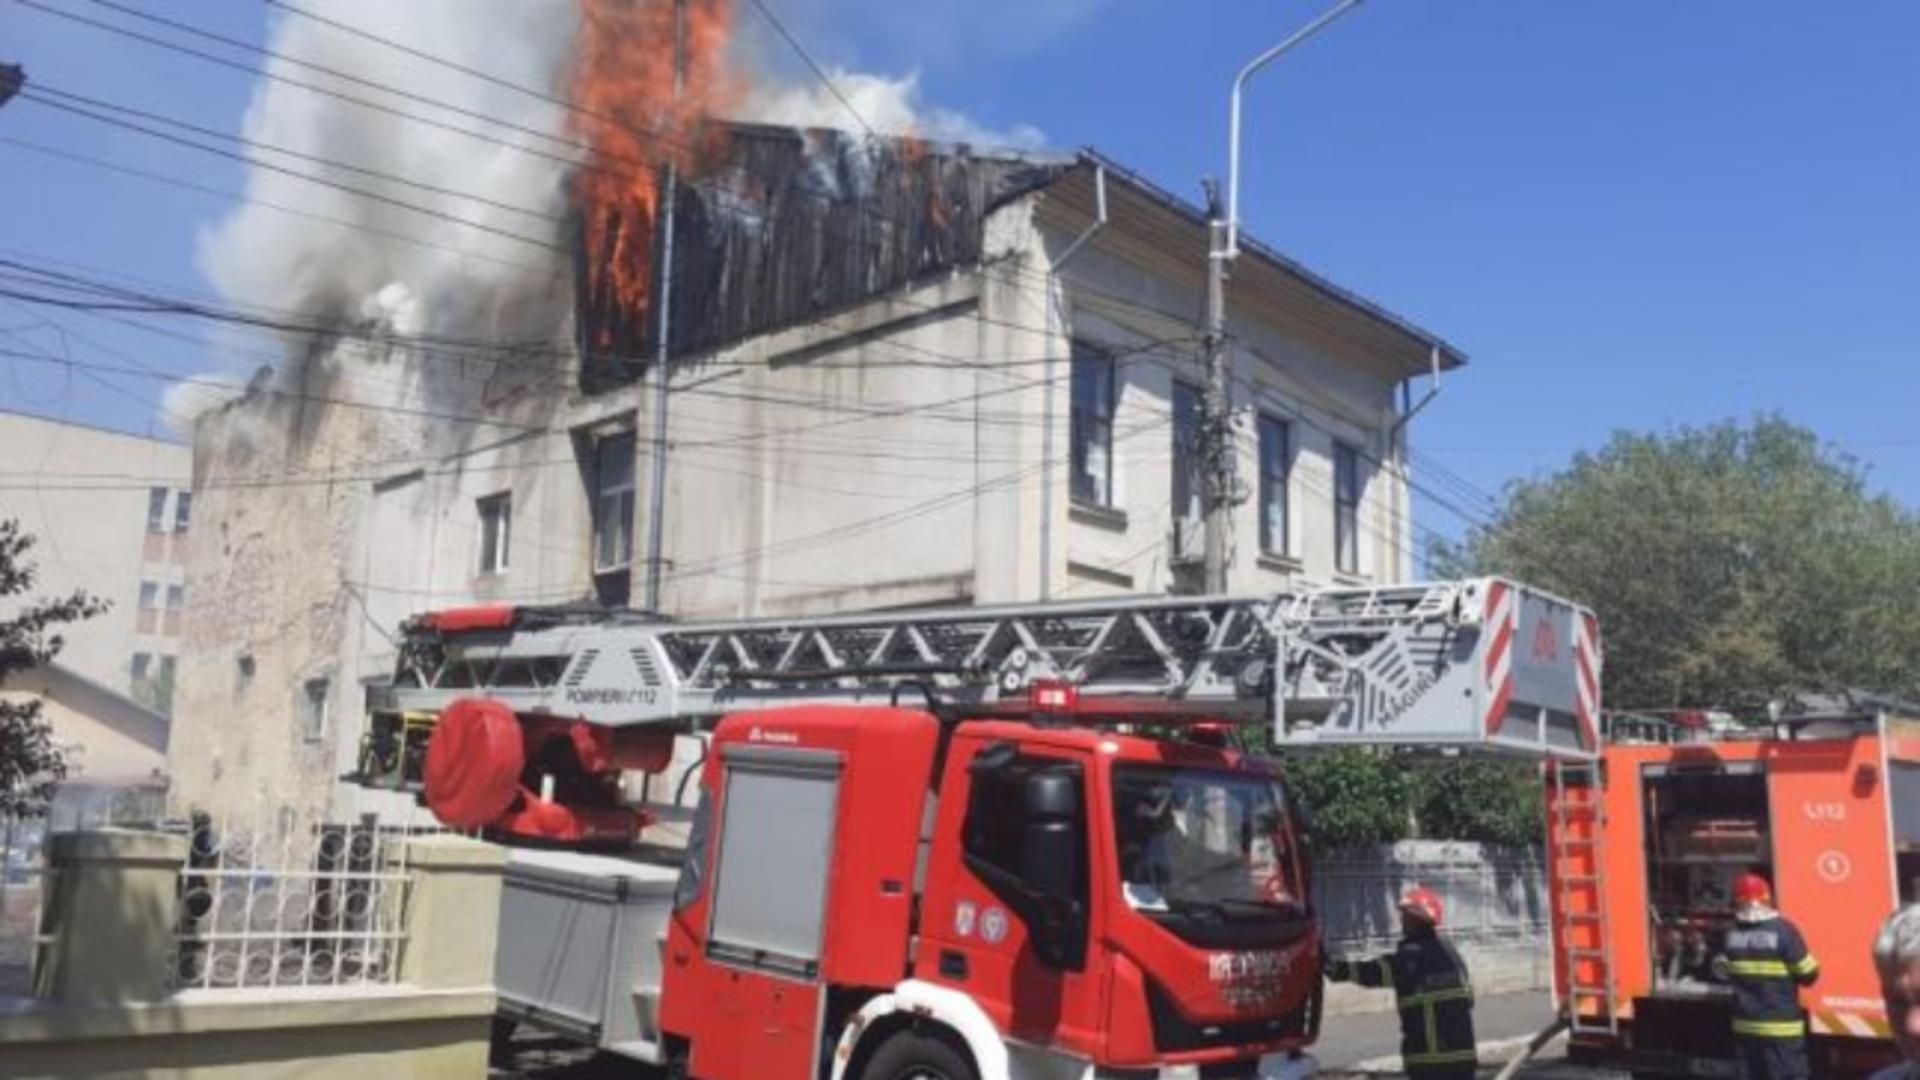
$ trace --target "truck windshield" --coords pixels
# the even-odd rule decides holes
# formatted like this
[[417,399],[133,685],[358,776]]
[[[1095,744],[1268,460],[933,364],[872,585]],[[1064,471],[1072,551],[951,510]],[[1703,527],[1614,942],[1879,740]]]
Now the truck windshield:
[[1120,764],[1113,771],[1115,823],[1123,894],[1134,910],[1207,913],[1223,920],[1275,914],[1297,917],[1305,911],[1297,877],[1284,791],[1277,778],[1251,774]]

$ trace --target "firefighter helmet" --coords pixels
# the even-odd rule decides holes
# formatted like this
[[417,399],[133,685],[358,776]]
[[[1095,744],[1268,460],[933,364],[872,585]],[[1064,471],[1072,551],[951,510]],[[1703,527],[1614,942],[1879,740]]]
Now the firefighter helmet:
[[1400,900],[1399,908],[1403,912],[1418,918],[1435,927],[1442,923],[1444,911],[1442,903],[1438,895],[1428,888],[1416,886],[1408,890]]
[[1753,873],[1745,873],[1738,877],[1733,885],[1733,899],[1736,905],[1743,907],[1753,905],[1771,905],[1773,901],[1773,893],[1770,885],[1764,877]]

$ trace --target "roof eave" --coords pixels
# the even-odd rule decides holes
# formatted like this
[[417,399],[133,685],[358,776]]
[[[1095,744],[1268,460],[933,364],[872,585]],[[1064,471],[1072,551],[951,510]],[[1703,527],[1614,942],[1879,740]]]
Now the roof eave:
[[[1335,283],[1242,230],[1240,234],[1241,249],[1322,294],[1327,299],[1386,326],[1430,351],[1438,351],[1441,370],[1453,370],[1467,365],[1469,357],[1462,349],[1381,305]],[[1210,222],[1203,208],[1167,190],[1136,171],[1089,147],[1080,151],[1079,162],[1086,167],[1098,167],[1152,201],[1205,230]],[[1404,378],[1425,374],[1430,368],[1408,371]]]

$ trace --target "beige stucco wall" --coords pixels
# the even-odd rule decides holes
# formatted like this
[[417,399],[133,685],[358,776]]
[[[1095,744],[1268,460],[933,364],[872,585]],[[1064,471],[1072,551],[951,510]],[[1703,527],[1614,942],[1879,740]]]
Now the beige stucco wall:
[[[60,663],[124,694],[130,691],[130,660],[135,651],[169,656],[177,650],[161,612],[150,631],[138,628],[141,581],[158,584],[163,607],[166,585],[183,583],[186,535],[172,532],[177,494],[189,486],[192,452],[179,441],[141,437],[0,411],[0,469],[13,479],[0,487],[0,519],[13,518],[40,541],[31,554],[38,566],[37,594],[60,595],[81,587],[112,604],[111,611],[70,628]],[[147,534],[148,487],[166,487],[165,532],[150,539]],[[0,600],[0,613],[19,603],[19,599]]]
[[409,874],[399,984],[368,986],[170,990],[166,985],[187,838],[177,834],[109,830],[60,835],[49,850],[55,872],[45,923],[50,941],[35,975],[36,999],[0,999],[0,1074],[10,1077],[121,1077],[160,1080],[296,1077],[470,1078],[484,1076],[495,995],[491,986],[504,852],[457,836],[406,840]]

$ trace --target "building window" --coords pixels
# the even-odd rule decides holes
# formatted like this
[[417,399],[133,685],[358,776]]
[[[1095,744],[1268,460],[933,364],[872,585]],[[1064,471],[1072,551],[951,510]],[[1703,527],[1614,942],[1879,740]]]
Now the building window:
[[152,533],[164,533],[166,502],[167,504],[168,489],[164,487],[150,487],[149,492],[149,501],[147,519],[147,532]]
[[162,714],[170,717],[172,700],[176,679],[177,660],[175,656],[164,655],[159,658],[158,675],[151,687],[150,704]]
[[168,586],[166,608],[169,617],[177,616],[184,608],[184,585],[175,584]]
[[173,531],[178,534],[183,534],[188,531],[190,523],[192,496],[191,492],[183,491],[176,494]]
[[1071,376],[1070,461],[1071,474],[1070,491],[1072,500],[1099,506],[1113,506],[1112,436],[1115,405],[1115,363],[1113,358],[1084,343],[1075,342],[1073,348]]
[[1289,427],[1285,422],[1270,416],[1263,415],[1258,418],[1259,485],[1260,539],[1261,551],[1283,556],[1288,551],[1288,484],[1291,448]]
[[307,742],[317,742],[324,738],[327,730],[330,692],[330,680],[326,678],[307,679],[302,685],[299,704],[302,736]]
[[479,527],[479,573],[484,575],[502,573],[508,569],[511,525],[511,494],[503,492],[478,499],[476,505]]
[[142,582],[140,586],[139,601],[139,610],[144,613],[157,611],[159,606],[160,586],[153,582]]
[[595,491],[593,524],[594,568],[596,574],[628,569],[631,565],[633,544],[632,526],[635,509],[635,462],[636,442],[634,432],[628,431],[601,437],[595,445],[594,471]]
[[137,692],[140,685],[148,678],[151,664],[151,654],[144,652],[134,652],[131,659],[131,682]]
[[1348,444],[1336,442],[1334,446],[1335,559],[1337,571],[1357,574],[1359,566],[1358,538],[1359,508],[1361,497],[1360,463],[1358,449]]
[[1203,515],[1200,441],[1201,399],[1200,390],[1177,380],[1172,387],[1172,468],[1171,507],[1175,519],[1198,520]]

